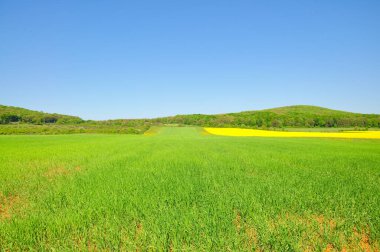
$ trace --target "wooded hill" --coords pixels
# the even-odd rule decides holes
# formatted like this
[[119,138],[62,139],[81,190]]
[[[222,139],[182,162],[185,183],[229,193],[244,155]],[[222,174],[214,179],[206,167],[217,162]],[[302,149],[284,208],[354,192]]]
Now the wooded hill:
[[315,106],[301,105],[289,106],[263,110],[211,115],[196,114],[190,115],[175,115],[177,116],[154,119],[155,122],[164,123],[173,123],[189,125],[209,126],[218,127],[232,127],[255,128],[262,128],[303,127],[340,127],[344,128],[355,127],[380,127],[380,115],[376,114],[361,114],[329,109]]
[[150,119],[127,119],[96,121],[90,120],[84,120],[78,117],[74,116],[47,113],[16,107],[0,105],[0,134],[27,134],[31,133],[40,134],[91,133],[133,133],[137,134],[142,133],[154,125],[172,124],[202,126],[220,127],[267,128],[330,128],[334,127],[343,128],[376,128],[380,127],[380,115],[376,114],[361,114],[329,109],[315,106],[300,105],[253,111],[247,111],[236,113],[232,113],[209,115],[202,114],[180,115]]
[[54,113],[54,114],[30,110],[18,107],[0,105],[0,134],[61,134],[84,133],[117,133],[140,134],[150,128],[150,123],[145,120],[112,120],[100,121],[84,120],[79,117],[59,114]]
[[31,110],[18,107],[0,105],[0,124],[18,123],[41,124],[51,123],[66,124],[74,124],[84,122],[81,118],[74,116],[63,115],[54,113],[54,114],[47,113],[36,111]]

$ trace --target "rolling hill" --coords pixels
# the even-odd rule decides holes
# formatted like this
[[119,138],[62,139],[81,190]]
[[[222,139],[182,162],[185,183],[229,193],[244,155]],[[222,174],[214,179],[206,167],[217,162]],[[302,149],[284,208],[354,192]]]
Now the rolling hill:
[[48,113],[36,111],[18,107],[0,105],[0,134],[62,134],[89,133],[113,133],[136,134],[140,134],[146,131],[151,125],[144,120],[116,120],[100,121],[84,120],[76,116],[65,115],[53,113]]
[[37,111],[27,109],[18,107],[0,105],[0,124],[19,123],[41,124],[52,123],[71,124],[84,122],[81,118],[74,116],[65,115],[59,114],[54,113],[54,114]]
[[264,128],[299,127],[380,127],[380,115],[376,114],[362,114],[329,109],[321,107],[305,105],[298,105],[253,111],[247,111],[236,113],[231,113],[211,115],[196,114],[190,115],[178,115],[171,117],[159,118],[155,120],[164,123],[173,123],[191,125],[222,127]]
[[[216,114],[212,115],[201,114],[179,115],[167,117],[148,119],[125,119],[100,121],[84,120],[75,116],[47,113],[16,107],[0,105],[0,124],[6,127],[6,134],[18,133],[37,133],[46,132],[47,134],[54,133],[141,133],[148,129],[153,125],[173,124],[198,126],[217,127],[230,127],[253,128],[323,128],[351,128],[355,127],[362,128],[376,128],[380,127],[380,115],[376,114],[366,114],[347,112],[314,106],[302,105],[290,106],[268,109],[235,113]],[[33,127],[30,125],[38,125],[42,127]],[[4,134],[4,130],[0,130]]]

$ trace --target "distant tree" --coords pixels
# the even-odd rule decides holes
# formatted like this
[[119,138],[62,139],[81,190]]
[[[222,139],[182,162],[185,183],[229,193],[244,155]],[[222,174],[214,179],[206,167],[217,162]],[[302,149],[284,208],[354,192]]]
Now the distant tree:
[[314,119],[310,118],[309,118],[305,120],[305,126],[308,127],[314,127],[315,126],[315,122]]
[[2,114],[0,118],[1,124],[8,124],[12,122],[17,122],[21,119],[20,118],[18,115],[10,114]]
[[283,127],[282,126],[282,122],[279,120],[275,119],[271,122],[271,126],[277,128]]
[[56,117],[52,116],[46,116],[42,119],[44,123],[56,123],[58,119]]

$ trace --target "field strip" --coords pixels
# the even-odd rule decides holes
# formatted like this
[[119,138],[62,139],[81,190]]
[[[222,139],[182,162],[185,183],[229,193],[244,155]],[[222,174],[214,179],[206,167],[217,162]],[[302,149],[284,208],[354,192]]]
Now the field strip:
[[380,139],[380,131],[356,131],[334,132],[290,132],[278,131],[260,130],[252,129],[230,128],[212,128],[206,127],[204,130],[213,135],[228,136],[242,136],[265,137],[271,137],[294,138],[338,138],[361,139]]
[[160,130],[162,128],[158,127],[152,126],[154,127],[152,127],[146,131],[145,131],[143,135],[146,136],[153,136],[157,134]]

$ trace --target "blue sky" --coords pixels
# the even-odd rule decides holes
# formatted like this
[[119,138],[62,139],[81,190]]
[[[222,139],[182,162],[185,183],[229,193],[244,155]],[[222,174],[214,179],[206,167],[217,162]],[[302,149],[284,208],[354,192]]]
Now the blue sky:
[[0,104],[19,106],[42,111],[77,115],[87,119],[136,118],[192,113],[217,113],[259,109],[288,105],[307,104],[365,113],[380,113],[380,1],[363,0],[277,1],[266,0],[258,1],[210,1],[201,0],[143,1],[24,1],[2,0],[0,4]]

